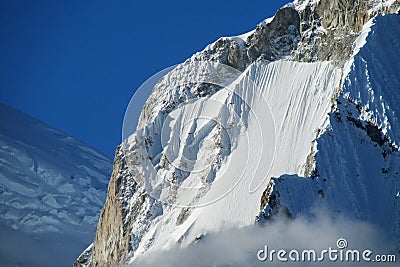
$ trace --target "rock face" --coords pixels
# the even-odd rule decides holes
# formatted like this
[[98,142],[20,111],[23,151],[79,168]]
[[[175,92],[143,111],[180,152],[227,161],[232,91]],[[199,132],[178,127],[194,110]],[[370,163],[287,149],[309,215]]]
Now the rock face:
[[[137,246],[137,242],[146,229],[140,229],[140,226],[134,228],[134,223],[145,223],[154,218],[153,214],[157,214],[157,204],[154,199],[150,198],[146,193],[143,186],[143,179],[139,173],[127,167],[127,161],[138,161],[131,164],[138,167],[139,160],[136,155],[128,154],[124,153],[122,146],[118,146],[113,165],[113,171],[109,185],[106,202],[101,212],[95,239],[93,245],[83,252],[74,265],[77,266],[83,266],[87,265],[94,266],[117,266],[129,260],[130,254]],[[132,153],[137,152],[133,148]]]
[[326,60],[333,60],[335,64],[342,65],[345,60],[349,58],[352,52],[352,45],[364,25],[379,12],[386,13],[394,13],[400,6],[398,2],[391,5],[383,5],[377,6],[378,1],[337,0],[333,1],[320,1],[314,6],[307,5],[300,13],[301,21],[301,39],[295,55],[295,59],[303,61]]
[[[131,251],[132,249],[130,245],[130,233],[129,224],[125,223],[124,222],[127,215],[124,208],[126,204],[123,200],[124,189],[128,180],[130,180],[128,174],[122,179],[123,171],[125,167],[125,159],[121,155],[120,149],[118,149],[116,155],[113,166],[113,171],[109,185],[106,202],[101,212],[97,231],[94,243],[96,244],[94,247],[92,254],[94,266],[107,264],[116,265],[125,261],[128,255],[120,252],[125,251]],[[131,189],[134,193],[137,189],[137,184],[133,183]],[[112,251],[111,254],[103,255],[108,251]],[[121,222],[123,222],[122,229],[121,226]]]
[[[291,69],[300,72],[308,69],[303,75],[310,75],[310,80],[323,73],[328,79],[304,85],[312,93],[301,96],[299,90],[288,94],[288,101],[299,99],[298,106],[293,107],[291,102],[281,114],[275,114],[282,122],[281,135],[290,136],[283,131],[289,128],[287,116],[296,112],[311,112],[308,118],[314,120],[312,106],[321,105],[319,112],[323,118],[330,106],[337,109],[336,98],[348,101],[348,97],[338,91],[344,83],[338,81],[339,71],[344,79],[350,71],[344,69],[355,48],[353,44],[363,26],[378,13],[398,12],[399,3],[391,0],[383,4],[379,1],[321,0],[317,1],[297,1],[282,8],[270,19],[263,22],[253,31],[242,37],[221,38],[201,52],[197,53],[161,79],[154,88],[142,111],[137,132],[118,148],[114,162],[114,170],[109,186],[107,200],[101,214],[93,246],[83,253],[75,264],[79,266],[113,266],[125,263],[152,248],[173,243],[184,245],[193,242],[192,232],[203,233],[202,224],[207,225],[196,210],[187,207],[179,208],[173,206],[179,193],[177,187],[191,177],[191,170],[179,169],[168,161],[167,155],[160,143],[162,126],[173,111],[185,104],[198,102],[220,93],[219,98],[243,112],[243,103],[237,103],[233,97],[224,97],[220,91],[223,86],[240,76],[240,72],[234,70],[246,71],[247,75],[253,75],[260,84],[270,80],[277,73]],[[283,176],[287,173],[305,174],[324,181],[326,173],[319,166],[317,147],[318,143],[307,137],[306,141],[296,140],[301,146],[312,152],[302,153],[294,166],[275,170],[280,178],[270,183],[261,200],[261,212],[257,219],[262,220],[270,216],[281,206],[290,217],[307,209],[309,204],[317,198],[329,199],[333,193],[323,186],[323,181],[315,184],[311,178],[304,183],[298,182],[300,189],[292,194],[305,193],[310,195],[304,202],[303,208],[294,207],[286,197],[291,195],[292,184],[280,187],[287,180],[296,181],[297,176]],[[213,149],[212,165],[201,173],[201,186],[193,201],[204,196],[213,189],[208,179],[214,179],[219,169],[235,148],[224,147],[223,136],[217,123],[203,128],[204,140],[211,136]],[[329,118],[316,120],[318,124],[306,128],[304,118],[297,118],[299,126],[299,137],[304,130],[314,136],[327,138],[329,131],[324,132],[335,116],[331,114]],[[382,129],[384,119],[374,121],[371,117],[362,122],[365,134],[375,140],[382,134],[373,130]],[[153,183],[152,190],[168,202],[161,202],[150,196],[145,180],[155,174],[148,171],[153,166],[166,180]],[[202,65],[201,61],[218,62],[234,68],[228,71],[219,69],[218,64],[208,64]],[[172,234],[169,239],[161,241],[159,227]],[[309,99],[309,106],[300,103],[311,94],[318,97]],[[284,61],[315,62],[311,65],[303,63],[289,64]],[[208,83],[204,77],[218,79],[218,83]],[[267,87],[267,93],[273,100],[276,94]],[[318,63],[329,60],[335,65],[336,70],[328,63]],[[340,109],[341,116],[346,116],[347,109]],[[278,158],[285,159],[283,152],[278,152]],[[393,134],[386,137],[392,140],[396,140]],[[238,124],[233,124],[233,128],[242,129]],[[308,166],[299,166],[299,161]],[[245,224],[237,219],[236,224]],[[201,83],[191,83],[195,79]],[[301,83],[301,76],[296,80]],[[353,119],[359,119],[354,114]],[[388,189],[382,185],[382,190]],[[201,223],[194,223],[198,219]]]
[[257,27],[253,35],[248,38],[249,47],[247,53],[250,62],[253,62],[262,55],[266,60],[273,61],[288,56],[295,48],[300,39],[300,17],[298,12],[290,6],[288,6],[277,11],[272,21],[262,26]]

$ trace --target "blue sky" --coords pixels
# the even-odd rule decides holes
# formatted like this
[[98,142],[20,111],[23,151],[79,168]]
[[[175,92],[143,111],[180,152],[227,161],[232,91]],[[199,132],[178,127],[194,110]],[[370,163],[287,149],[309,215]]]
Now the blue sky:
[[243,1],[117,1],[10,1],[0,0],[0,102],[25,112],[91,145],[112,158],[116,147],[121,141],[121,131],[124,112],[135,90],[148,78],[157,72],[167,67],[181,62],[221,36],[237,35],[251,30],[262,20],[273,15],[277,9],[289,1],[254,0],[250,3]]

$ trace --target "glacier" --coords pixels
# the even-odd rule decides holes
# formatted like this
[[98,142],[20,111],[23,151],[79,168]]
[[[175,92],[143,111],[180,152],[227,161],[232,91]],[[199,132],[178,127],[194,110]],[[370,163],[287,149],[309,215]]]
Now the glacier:
[[68,265],[93,238],[99,215],[100,210],[105,200],[107,186],[112,165],[111,160],[93,148],[56,129],[21,112],[0,103],[0,234],[1,238],[0,247],[0,266],[53,266]]

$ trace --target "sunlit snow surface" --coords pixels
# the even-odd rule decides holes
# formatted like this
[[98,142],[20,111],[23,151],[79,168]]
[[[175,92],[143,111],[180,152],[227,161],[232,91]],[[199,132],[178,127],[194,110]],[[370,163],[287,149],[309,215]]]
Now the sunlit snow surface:
[[107,158],[92,148],[61,132],[21,112],[0,104],[0,263],[12,266],[20,264],[24,266],[55,266],[70,265],[83,249],[93,240],[100,210],[105,201],[107,185],[111,171],[111,161]]
[[[188,102],[170,113],[167,118],[163,117],[164,125],[167,129],[165,146],[158,147],[162,142],[154,140],[148,151],[157,151],[163,155],[158,156],[156,152],[150,155],[158,160],[147,159],[143,154],[150,153],[141,150],[139,158],[144,158],[141,167],[147,178],[147,190],[157,199],[169,203],[172,193],[175,208],[169,208],[152,222],[148,232],[143,236],[135,255],[139,255],[149,249],[154,249],[167,248],[175,243],[189,244],[199,235],[205,232],[217,230],[224,226],[242,226],[252,224],[259,210],[260,196],[267,185],[270,177],[287,173],[300,174],[304,173],[304,164],[318,130],[326,125],[332,97],[339,87],[340,71],[334,68],[329,62],[307,63],[280,61],[270,63],[260,61],[250,66],[246,71],[231,82],[229,86],[232,90],[222,89],[211,96]],[[173,155],[199,158],[203,155],[213,158],[218,152],[223,155],[219,168],[201,168],[197,171],[197,166],[190,166],[189,170],[175,164]],[[159,131],[165,134],[156,116],[156,122],[132,136],[127,142],[138,143],[140,138],[150,133]],[[210,118],[221,121],[228,138],[218,140],[220,146],[215,146],[214,131],[219,131]],[[181,173],[178,191],[172,191],[168,184],[175,173]],[[200,146],[190,146],[198,141],[189,135],[200,136]],[[167,161],[174,167],[160,168],[163,160]],[[185,211],[188,217],[181,223],[176,223]],[[185,119],[185,115],[190,117],[194,115],[198,120]],[[181,75],[178,70],[169,75]],[[211,182],[202,183],[204,177]],[[221,148],[230,148],[221,153]],[[172,148],[178,153],[169,152]],[[210,166],[205,163],[199,167]],[[268,111],[273,119],[269,118]]]

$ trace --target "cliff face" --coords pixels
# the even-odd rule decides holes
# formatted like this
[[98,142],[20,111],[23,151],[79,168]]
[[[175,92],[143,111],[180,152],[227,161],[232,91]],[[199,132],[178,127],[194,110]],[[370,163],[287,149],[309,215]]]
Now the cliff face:
[[158,208],[159,204],[146,193],[143,183],[144,180],[139,170],[134,170],[127,165],[140,168],[140,157],[136,155],[136,143],[131,153],[126,153],[121,145],[117,148],[113,165],[113,170],[108,189],[106,203],[101,211],[95,239],[93,245],[83,252],[74,264],[74,266],[117,266],[125,262],[130,258],[131,254],[137,247],[138,242],[147,228],[148,222],[154,218],[159,213]]
[[[130,240],[131,242],[129,224],[125,223],[127,216],[125,207],[126,203],[123,198],[126,193],[125,186],[128,180],[133,180],[129,173],[123,172],[126,167],[126,162],[120,147],[118,147],[116,153],[113,165],[113,172],[109,183],[106,202],[100,213],[100,217],[94,242],[95,246],[91,245],[88,249],[83,252],[74,264],[74,266],[83,266],[87,265],[98,266],[105,266],[110,265],[115,266],[127,260],[128,256],[127,251],[131,251]],[[136,192],[137,188],[137,184],[133,181],[132,187],[130,187],[131,191]]]
[[314,6],[307,5],[300,13],[300,21],[301,40],[294,56],[295,60],[307,61],[322,60],[331,60],[340,67],[350,56],[352,52],[352,45],[365,24],[379,12],[384,13],[394,13],[399,7],[399,3],[392,3],[390,6],[387,0],[387,5],[377,5],[378,1],[339,0],[341,1],[320,1]]
[[[102,211],[94,243],[77,261],[76,265],[106,266],[122,264],[149,250],[167,246],[172,243],[187,245],[200,235],[213,227],[206,219],[212,215],[213,207],[193,208],[219,188],[213,183],[227,162],[238,156],[235,150],[240,150],[241,134],[252,127],[251,116],[246,112],[245,104],[233,96],[225,95],[220,88],[233,82],[240,89],[246,82],[246,78],[240,79],[242,71],[254,80],[255,86],[268,96],[277,125],[275,159],[270,174],[276,177],[287,174],[308,175],[320,178],[318,157],[314,160],[317,143],[314,139],[319,137],[332,122],[326,114],[341,105],[335,105],[335,98],[348,100],[348,95],[340,94],[341,87],[350,70],[348,63],[355,48],[354,43],[364,25],[377,14],[396,12],[400,6],[398,1],[386,1],[383,5],[380,1],[323,0],[319,1],[297,1],[280,9],[274,17],[263,22],[253,31],[240,37],[221,38],[174,69],[158,82],[143,109],[137,131],[117,149],[106,203]],[[185,133],[185,126],[179,124],[179,117],[173,112],[184,106],[197,112],[198,116],[206,114],[206,108],[193,108],[191,103],[207,106],[213,97],[233,108],[240,118],[220,109],[218,115],[220,119],[219,123],[192,123],[185,144],[196,143],[197,147],[185,145],[182,153],[193,150],[211,155],[207,166],[194,176],[195,166],[175,164],[161,139],[165,123],[171,124],[170,145],[174,131]],[[241,194],[236,187],[224,200],[215,203],[214,209],[222,212],[212,222],[221,225],[227,220],[233,225],[248,225],[257,213],[261,194],[250,196],[241,195],[243,205],[243,219],[233,215],[242,209],[235,206],[234,194]],[[278,189],[277,182],[273,180],[261,199],[261,212],[258,220],[269,217],[277,203],[287,208],[288,214],[294,215],[304,210],[287,204],[287,198],[277,196],[291,189]],[[183,200],[179,187],[189,181],[199,183],[198,188],[184,205],[177,205]],[[312,196],[325,196],[325,189],[312,184],[301,187]],[[376,128],[381,129],[381,122],[365,119],[375,125],[363,124],[368,136]],[[247,103],[257,103],[254,99],[263,98],[255,93],[244,97]],[[202,134],[198,143],[189,135],[194,132]],[[218,62],[234,68],[220,68]],[[297,147],[296,151],[289,153],[291,147]],[[230,143],[226,135],[236,142]],[[224,126],[224,120],[230,124]],[[326,131],[323,136],[330,136]],[[309,64],[298,62],[314,62]],[[268,184],[260,184],[266,188]]]
[[[125,159],[121,155],[120,149],[118,149],[116,155],[113,166],[113,171],[108,189],[106,202],[101,212],[98,228],[94,242],[95,244],[93,251],[93,263],[95,266],[106,262],[113,265],[123,262],[127,259],[127,255],[119,252],[126,251],[131,251],[132,249],[130,245],[130,233],[129,224],[125,223],[126,215],[126,211],[123,207],[127,204],[123,202],[123,195],[126,194],[123,189],[129,179],[129,174],[122,175],[125,167]],[[137,184],[134,182],[131,189],[135,193],[137,189]],[[105,254],[103,253],[111,250],[112,254]],[[122,176],[126,177],[122,180]]]

